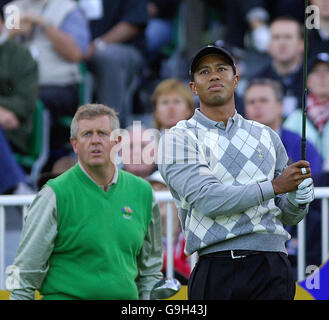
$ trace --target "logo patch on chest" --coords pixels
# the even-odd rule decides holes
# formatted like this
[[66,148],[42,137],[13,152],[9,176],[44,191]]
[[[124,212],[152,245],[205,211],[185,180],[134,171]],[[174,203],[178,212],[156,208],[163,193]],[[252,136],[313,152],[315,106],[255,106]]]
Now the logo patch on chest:
[[124,218],[128,220],[130,220],[132,217],[133,210],[128,206],[124,206],[122,209],[123,217]]
[[263,150],[259,147],[255,150],[258,152],[259,158],[263,159],[264,157],[262,151]]

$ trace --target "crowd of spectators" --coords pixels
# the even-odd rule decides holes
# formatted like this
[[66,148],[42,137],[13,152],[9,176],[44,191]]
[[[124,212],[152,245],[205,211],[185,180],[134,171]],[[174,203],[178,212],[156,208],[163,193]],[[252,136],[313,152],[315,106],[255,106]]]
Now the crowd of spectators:
[[[237,111],[251,120],[256,120],[270,126],[279,133],[286,146],[289,157],[294,161],[298,160],[301,126],[301,104],[303,91],[304,17],[304,2],[299,0],[234,0],[217,1],[207,0],[99,0],[95,1],[73,0],[17,0],[13,1],[0,1],[2,17],[13,18],[10,5],[19,7],[19,28],[10,28],[0,19],[0,145],[1,151],[0,182],[0,194],[33,192],[28,180],[29,169],[20,164],[15,155],[28,152],[28,138],[33,129],[33,114],[39,100],[51,114],[50,151],[48,161],[43,170],[41,177],[51,177],[50,170],[61,157],[72,159],[72,152],[67,145],[69,138],[69,126],[63,124],[63,118],[72,116],[79,105],[90,102],[98,102],[114,108],[119,114],[122,129],[130,126],[136,113],[152,119],[152,127],[160,131],[173,127],[178,121],[190,118],[199,102],[189,93],[187,73],[175,78],[162,70],[168,66],[190,61],[189,43],[199,41],[199,47],[211,43],[223,45],[232,52],[236,59],[240,78],[240,86],[236,95]],[[325,0],[311,0],[311,4],[319,8],[319,28],[309,29],[309,65],[307,111],[307,158],[311,163],[312,170],[323,184],[321,176],[326,177],[329,166],[328,128],[329,123],[329,2]],[[189,41],[190,33],[183,27],[189,25],[189,18],[186,14],[196,3],[205,9],[199,14],[202,38]],[[144,167],[126,166],[127,171],[131,170],[158,186],[162,182],[152,178],[157,173],[156,164]],[[181,244],[178,230],[175,241]],[[149,126],[146,119],[144,125]]]

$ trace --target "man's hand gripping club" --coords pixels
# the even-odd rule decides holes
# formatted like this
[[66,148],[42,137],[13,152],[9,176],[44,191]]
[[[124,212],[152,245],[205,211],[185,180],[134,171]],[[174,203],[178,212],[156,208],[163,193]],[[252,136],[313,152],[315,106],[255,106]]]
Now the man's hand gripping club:
[[310,163],[304,160],[299,161],[294,163],[287,167],[280,176],[273,180],[272,183],[275,194],[288,193],[288,199],[292,204],[296,206],[308,204],[314,200],[314,187],[312,178],[311,174]]

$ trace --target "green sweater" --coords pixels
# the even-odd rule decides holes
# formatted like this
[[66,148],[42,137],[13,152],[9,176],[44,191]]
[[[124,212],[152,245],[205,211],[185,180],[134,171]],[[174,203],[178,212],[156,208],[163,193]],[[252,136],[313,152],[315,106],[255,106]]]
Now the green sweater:
[[29,136],[32,131],[32,117],[36,104],[38,92],[38,70],[36,61],[32,57],[29,51],[22,45],[10,40],[0,44],[0,106],[12,111],[18,118],[20,122],[19,128],[12,130],[7,130],[6,135],[11,144],[23,152],[25,152],[28,145],[28,140]]
[[150,185],[142,179],[120,170],[117,182],[106,193],[90,180],[82,171],[78,164],[54,180],[49,180],[47,184],[55,191],[57,202],[57,214],[58,232],[53,253],[50,259],[50,268],[39,292],[47,299],[138,299],[138,291],[135,280],[138,275],[137,258],[141,250],[146,233],[152,218],[152,190]]

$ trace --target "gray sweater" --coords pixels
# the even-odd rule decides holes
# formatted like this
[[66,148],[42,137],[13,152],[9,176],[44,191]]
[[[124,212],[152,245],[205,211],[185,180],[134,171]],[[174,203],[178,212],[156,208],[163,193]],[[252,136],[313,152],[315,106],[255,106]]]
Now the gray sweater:
[[308,206],[297,207],[288,201],[287,194],[275,195],[271,181],[282,173],[287,166],[288,158],[283,145],[278,135],[268,127],[253,121],[248,121],[237,113],[229,119],[227,125],[210,120],[197,109],[193,117],[189,120],[180,122],[162,136],[159,146],[158,165],[161,174],[168,185],[178,207],[180,220],[186,241],[185,253],[190,254],[197,251],[200,255],[217,251],[238,249],[245,250],[274,251],[286,252],[285,243],[290,237],[282,224],[293,225],[301,221],[308,211]]

